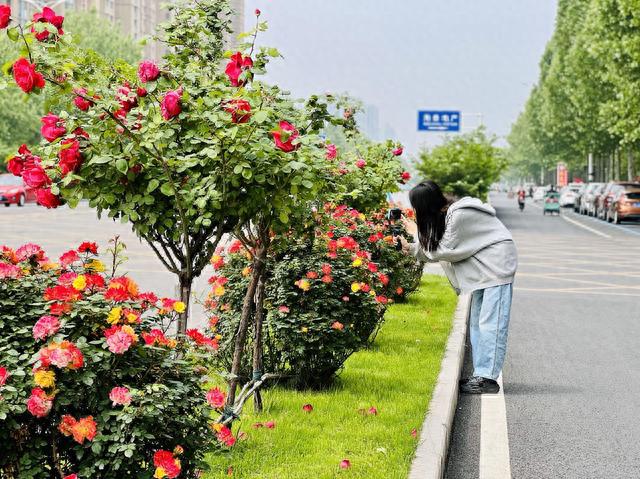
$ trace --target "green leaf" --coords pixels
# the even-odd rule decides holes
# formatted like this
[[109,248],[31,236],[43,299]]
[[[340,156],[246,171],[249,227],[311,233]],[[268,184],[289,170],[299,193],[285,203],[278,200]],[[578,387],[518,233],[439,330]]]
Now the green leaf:
[[124,174],[128,171],[128,163],[125,159],[121,158],[120,158],[116,160],[116,167],[118,171]]
[[157,189],[160,184],[160,182],[156,179],[151,179],[149,182],[147,189],[147,192],[150,193]]
[[268,112],[264,110],[260,110],[254,114],[253,117],[254,122],[259,123],[264,123],[268,118]]
[[18,27],[15,27],[7,29],[7,35],[10,40],[14,42],[18,41],[20,36]]
[[174,195],[174,191],[170,183],[167,182],[167,183],[162,184],[161,188],[161,192],[165,195],[168,196],[172,196]]

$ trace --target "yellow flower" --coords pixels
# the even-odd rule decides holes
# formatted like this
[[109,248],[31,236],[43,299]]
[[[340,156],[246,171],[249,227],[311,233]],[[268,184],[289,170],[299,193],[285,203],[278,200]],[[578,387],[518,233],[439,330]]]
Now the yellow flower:
[[220,285],[219,285],[215,287],[213,292],[215,296],[219,297],[223,295],[225,293],[225,289],[224,286]]
[[242,276],[246,277],[249,276],[250,272],[251,272],[251,268],[247,266],[242,271]]
[[353,261],[352,265],[355,267],[358,267],[362,265],[363,262],[361,258],[357,258]]
[[132,324],[137,322],[138,320],[138,316],[134,313],[131,312],[126,315],[126,317],[127,321]]
[[154,479],[161,479],[165,477],[166,477],[166,473],[164,469],[161,467],[157,467],[154,474]]
[[41,266],[44,271],[47,271],[56,269],[60,266],[57,263],[53,262],[47,262]]
[[369,294],[370,296],[374,297],[376,296],[376,292],[374,290],[370,290]]
[[138,337],[137,335],[131,326],[127,325],[123,325],[125,326],[122,326],[121,330],[131,337],[135,343],[138,339]]
[[122,310],[123,309],[119,307],[115,307],[108,313],[107,322],[110,324],[117,324],[119,321],[121,316]]
[[311,286],[310,282],[306,279],[301,279],[297,281],[296,281],[295,285],[299,287],[302,290],[306,292],[307,290],[308,292]]
[[72,284],[75,289],[79,291],[85,290],[86,286],[86,277],[82,274],[77,276],[74,280]]
[[307,333],[308,331],[308,327],[302,327],[301,330],[302,333]]
[[361,287],[360,283],[354,282],[353,284],[352,282],[351,289],[353,293],[360,291]]
[[178,301],[173,304],[173,308],[175,312],[179,313],[183,313],[186,309],[186,305],[185,303],[181,301]]
[[362,221],[364,221],[366,218],[366,216],[362,213],[361,212],[358,216],[358,218]]
[[86,269],[90,269],[96,272],[103,272],[105,271],[105,267],[103,263],[101,261],[94,259],[85,265]]
[[215,339],[219,340],[222,339],[222,335],[218,334],[216,336],[215,334]]
[[212,425],[212,429],[216,431],[216,432],[220,432],[222,430],[223,426],[223,425],[219,423],[215,423]]
[[53,387],[55,384],[55,374],[53,371],[40,369],[42,370],[37,370],[34,374],[34,381],[36,385],[40,387],[45,388]]

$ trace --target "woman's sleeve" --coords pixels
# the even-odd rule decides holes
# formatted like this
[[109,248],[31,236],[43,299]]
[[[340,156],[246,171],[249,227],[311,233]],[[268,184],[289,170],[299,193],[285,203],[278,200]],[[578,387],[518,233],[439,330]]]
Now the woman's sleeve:
[[460,238],[465,237],[463,230],[465,226],[464,217],[464,211],[455,211],[448,219],[444,234],[439,243],[437,250],[433,252],[425,252],[424,254],[428,257],[430,261],[444,261],[452,263],[460,262],[474,255],[478,251],[472,247],[471,242],[460,241]]

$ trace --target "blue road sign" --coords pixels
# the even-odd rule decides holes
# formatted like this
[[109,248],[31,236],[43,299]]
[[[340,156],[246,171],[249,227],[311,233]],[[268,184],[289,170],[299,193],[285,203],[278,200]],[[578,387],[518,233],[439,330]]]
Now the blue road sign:
[[460,125],[461,115],[460,111],[418,111],[418,131],[455,132],[460,131]]

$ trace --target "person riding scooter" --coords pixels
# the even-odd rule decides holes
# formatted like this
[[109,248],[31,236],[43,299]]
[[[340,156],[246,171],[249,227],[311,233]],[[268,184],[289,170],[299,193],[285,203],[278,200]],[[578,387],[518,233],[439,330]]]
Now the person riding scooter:
[[522,187],[518,192],[518,202],[519,208],[521,212],[524,210],[525,204],[526,193],[524,189]]

